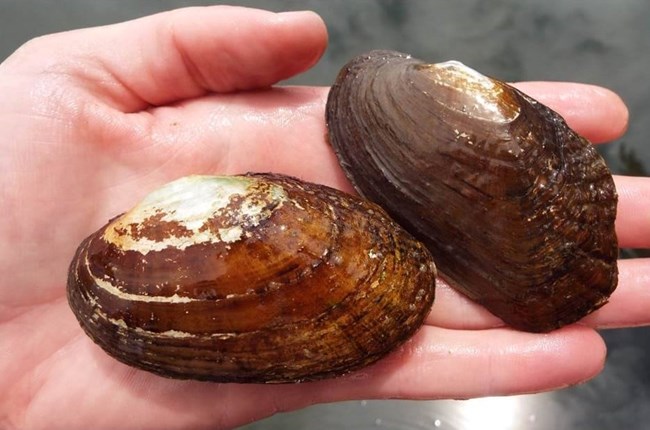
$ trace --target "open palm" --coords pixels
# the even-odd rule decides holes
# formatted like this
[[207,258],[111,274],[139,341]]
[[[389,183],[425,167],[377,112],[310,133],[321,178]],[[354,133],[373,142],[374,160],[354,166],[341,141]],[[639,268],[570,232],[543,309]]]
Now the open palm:
[[[326,47],[327,37],[323,23],[312,13],[277,14],[242,8],[214,7],[180,10],[112,26],[52,35],[31,41],[0,65],[0,207],[0,427],[41,428],[229,428],[278,412],[321,402],[360,398],[456,398],[541,391],[577,383],[598,374],[604,362],[605,346],[593,327],[644,325],[650,321],[650,297],[644,291],[644,281],[650,274],[650,262],[631,260],[619,262],[620,284],[609,305],[577,324],[543,336],[506,329],[496,318],[441,283],[427,325],[400,350],[371,367],[339,379],[296,385],[239,385],[170,380],[127,367],[107,356],[83,334],[65,300],[66,270],[77,244],[112,216],[124,210],[161,183],[190,173],[280,172],[351,191],[325,139],[324,110],[327,88],[269,86],[313,66]],[[577,84],[526,83],[517,86],[562,113],[573,127],[597,143],[615,138],[625,130],[628,112],[617,96],[603,89]],[[647,179],[616,177],[620,198],[617,230],[621,246],[642,247],[650,243],[650,223],[644,222],[650,185]]]

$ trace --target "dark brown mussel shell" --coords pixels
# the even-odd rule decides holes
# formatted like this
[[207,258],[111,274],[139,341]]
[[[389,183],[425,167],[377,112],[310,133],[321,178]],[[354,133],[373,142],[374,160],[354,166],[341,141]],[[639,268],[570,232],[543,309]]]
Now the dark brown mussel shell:
[[486,77],[457,62],[427,64],[408,55],[389,51],[374,51],[354,59],[343,68],[329,94],[326,116],[330,141],[349,179],[361,194],[384,207],[393,218],[429,247],[442,277],[460,291],[481,304],[514,328],[537,332],[549,331],[576,321],[606,303],[617,284],[617,241],[614,228],[617,196],[611,173],[591,144],[568,127],[557,113],[503,82]]
[[306,183],[290,177],[266,174],[227,177],[191,176],[170,183],[151,193],[132,210],[114,219],[80,244],[70,268],[67,299],[85,332],[110,355],[130,365],[169,377],[228,382],[296,382],[340,375],[378,360],[413,335],[422,324],[434,299],[435,267],[427,249],[392,221],[379,206],[321,185]]

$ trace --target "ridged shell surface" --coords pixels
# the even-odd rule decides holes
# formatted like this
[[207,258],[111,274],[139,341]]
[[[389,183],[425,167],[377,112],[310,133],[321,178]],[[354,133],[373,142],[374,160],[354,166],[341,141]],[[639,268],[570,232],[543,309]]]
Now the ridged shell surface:
[[428,250],[397,225],[378,206],[329,188],[280,175],[258,174],[232,177],[192,176],[176,180],[151,193],[132,210],[110,221],[81,244],[71,265],[68,283],[68,298],[72,308],[87,334],[112,356],[128,364],[169,377],[229,382],[296,382],[340,375],[378,360],[414,334],[423,322],[433,301],[435,268]]
[[361,194],[385,208],[391,216],[430,248],[442,278],[517,329],[546,332],[577,320],[606,303],[617,283],[617,241],[614,228],[617,197],[612,177],[603,160],[589,142],[570,129],[557,113],[503,82],[485,76],[457,62],[429,64],[404,54],[390,51],[374,51],[354,59],[343,68],[329,94],[326,113],[330,141],[349,179]]

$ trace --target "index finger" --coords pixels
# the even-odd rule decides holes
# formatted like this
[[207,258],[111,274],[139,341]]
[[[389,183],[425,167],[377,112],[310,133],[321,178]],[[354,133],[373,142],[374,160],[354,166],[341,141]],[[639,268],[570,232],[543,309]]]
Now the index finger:
[[615,93],[605,88],[593,85],[564,82],[521,82],[514,84],[515,87],[556,111],[565,118],[569,126],[594,143],[601,143],[617,139],[625,133],[628,123],[629,113],[622,99]]

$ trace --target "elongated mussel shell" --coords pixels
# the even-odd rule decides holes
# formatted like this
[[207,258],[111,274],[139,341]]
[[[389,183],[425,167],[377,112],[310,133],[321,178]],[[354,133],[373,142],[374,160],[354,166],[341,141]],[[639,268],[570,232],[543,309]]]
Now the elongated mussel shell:
[[361,194],[385,208],[391,216],[429,247],[443,279],[517,329],[546,332],[577,320],[606,303],[617,283],[617,241],[614,229],[617,197],[611,174],[591,144],[568,127],[560,115],[503,82],[486,77],[457,62],[428,64],[407,55],[388,51],[374,51],[354,59],[343,68],[329,94],[326,113],[330,141],[349,179]]
[[289,382],[317,379],[339,375],[376,361],[410,337],[421,325],[433,302],[435,267],[427,249],[392,221],[379,206],[332,189],[280,175],[260,174],[233,177],[193,176],[176,180],[151,193],[135,208],[109,222],[81,244],[71,265],[68,283],[68,301],[86,333],[109,354],[130,365],[170,377],[229,382]]

